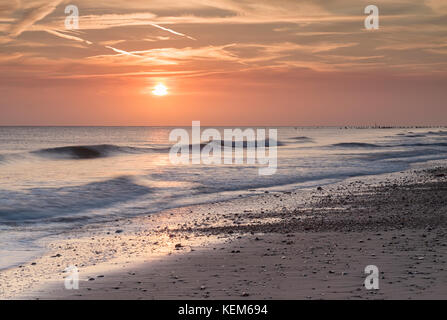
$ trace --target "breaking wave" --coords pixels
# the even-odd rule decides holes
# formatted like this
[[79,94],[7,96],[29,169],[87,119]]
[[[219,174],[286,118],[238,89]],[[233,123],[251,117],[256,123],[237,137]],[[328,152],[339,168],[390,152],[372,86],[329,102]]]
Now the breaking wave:
[[334,147],[347,148],[379,148],[383,146],[381,146],[376,144],[364,143],[355,142],[352,142],[348,143],[339,143],[331,145]]
[[[4,223],[18,221],[37,221],[42,222],[42,219],[59,218],[76,213],[80,213],[86,210],[107,207],[115,203],[131,200],[150,192],[151,190],[147,187],[134,183],[131,178],[123,176],[109,180],[89,183],[84,185],[60,187],[56,188],[48,187],[35,188],[24,191],[0,190],[0,223]],[[74,219],[80,217],[72,216]]]
[[35,151],[31,152],[40,156],[49,157],[53,157],[67,159],[89,159],[102,158],[110,156],[121,153],[127,153],[134,154],[138,153],[155,152],[162,152],[167,150],[164,148],[140,148],[136,147],[122,146],[104,144],[102,145],[69,146],[50,148]]

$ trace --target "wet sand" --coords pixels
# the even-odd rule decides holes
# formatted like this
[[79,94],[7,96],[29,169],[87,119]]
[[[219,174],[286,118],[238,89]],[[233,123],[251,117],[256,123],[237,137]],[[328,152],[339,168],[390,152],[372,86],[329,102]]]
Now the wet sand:
[[[353,178],[337,184],[292,192],[269,192],[261,195],[224,202],[171,210],[158,215],[116,222],[107,226],[98,226],[74,231],[70,239],[50,242],[48,254],[31,263],[0,273],[0,298],[44,299],[289,299],[447,299],[447,231],[446,227],[447,199],[447,168],[439,167],[371,177]],[[70,263],[79,266],[81,282],[79,290],[65,290],[63,283],[65,275],[63,271]],[[380,271],[379,290],[367,290],[364,286],[365,275],[364,270],[367,265],[376,265]]]

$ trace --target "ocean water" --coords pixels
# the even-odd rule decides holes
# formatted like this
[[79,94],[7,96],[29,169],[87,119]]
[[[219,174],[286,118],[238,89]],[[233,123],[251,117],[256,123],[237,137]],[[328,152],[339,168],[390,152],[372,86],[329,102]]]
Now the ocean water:
[[271,187],[295,188],[306,187],[339,181],[348,177],[377,174],[405,170],[413,163],[447,158],[447,129],[357,129],[335,128],[278,128],[278,166],[276,174],[269,176],[258,175],[259,165],[246,164],[214,165],[172,164],[169,160],[169,150],[173,143],[168,140],[172,128],[154,127],[0,127],[0,269],[23,262],[39,250],[37,241],[43,237],[59,234],[76,226],[153,213],[170,208],[227,199],[264,192]]

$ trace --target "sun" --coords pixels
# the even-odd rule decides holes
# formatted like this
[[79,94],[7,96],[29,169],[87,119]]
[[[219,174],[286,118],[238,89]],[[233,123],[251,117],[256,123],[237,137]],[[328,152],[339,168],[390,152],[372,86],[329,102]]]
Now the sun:
[[152,93],[157,96],[164,96],[168,94],[168,90],[166,86],[160,83],[153,88]]

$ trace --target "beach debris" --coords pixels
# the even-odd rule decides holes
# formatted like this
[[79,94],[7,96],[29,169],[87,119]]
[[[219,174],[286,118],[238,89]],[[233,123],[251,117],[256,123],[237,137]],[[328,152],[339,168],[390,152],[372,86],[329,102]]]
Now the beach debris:
[[116,233],[122,233],[123,231],[124,230],[119,229],[114,232]]
[[177,243],[175,246],[175,250],[176,248],[177,250],[183,247],[181,243]]
[[240,295],[243,297],[248,297],[250,294],[246,292],[244,292]]

